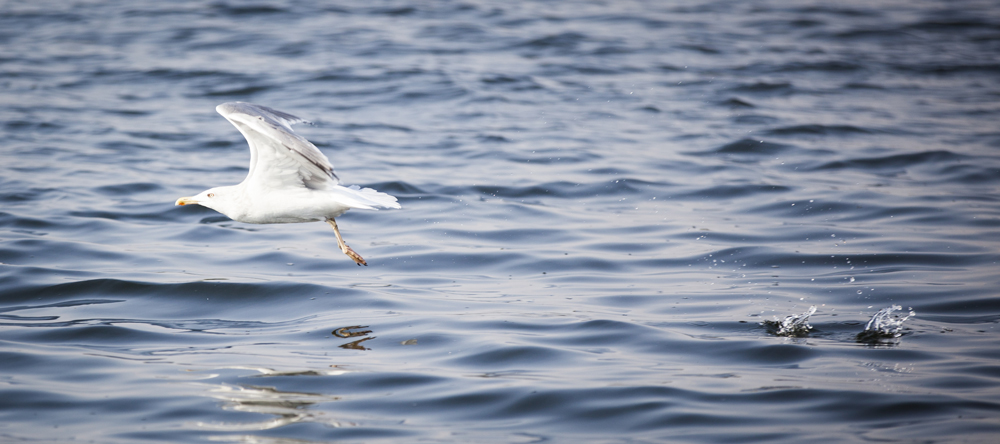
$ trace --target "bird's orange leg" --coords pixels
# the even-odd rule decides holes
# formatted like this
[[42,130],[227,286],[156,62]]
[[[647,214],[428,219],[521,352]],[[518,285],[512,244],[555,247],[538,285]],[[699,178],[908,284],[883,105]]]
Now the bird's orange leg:
[[330,218],[325,221],[330,224],[335,232],[338,242],[338,244],[343,252],[353,260],[360,266],[363,265],[368,266],[365,260],[345,243],[339,231],[339,229],[334,219]]

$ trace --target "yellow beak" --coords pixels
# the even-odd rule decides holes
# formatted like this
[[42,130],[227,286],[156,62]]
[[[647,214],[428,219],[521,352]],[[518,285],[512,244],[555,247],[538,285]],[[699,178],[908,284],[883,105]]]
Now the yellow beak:
[[198,202],[192,197],[182,197],[175,202],[175,205],[180,206],[192,204],[198,204]]

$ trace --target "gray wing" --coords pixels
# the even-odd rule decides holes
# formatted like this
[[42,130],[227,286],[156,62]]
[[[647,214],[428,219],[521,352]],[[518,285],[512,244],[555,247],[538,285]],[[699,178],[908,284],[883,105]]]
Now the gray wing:
[[339,182],[327,157],[310,142],[293,131],[290,125],[306,121],[295,116],[264,106],[242,102],[229,102],[217,106],[216,110],[236,127],[248,141],[251,153],[251,159],[249,171],[244,183],[251,188],[261,186],[273,189],[278,188],[297,188],[324,189]]

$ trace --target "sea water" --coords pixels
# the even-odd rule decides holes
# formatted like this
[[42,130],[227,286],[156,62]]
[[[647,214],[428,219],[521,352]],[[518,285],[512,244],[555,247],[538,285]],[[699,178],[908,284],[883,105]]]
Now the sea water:
[[[254,443],[383,442],[992,442],[1000,432],[1000,201],[1000,10],[987,1],[452,2],[152,1],[1,2],[0,13],[0,442],[241,442]],[[245,139],[213,109],[228,100],[260,103],[315,122],[295,128],[330,157],[342,181],[397,195],[401,211],[351,211],[337,219],[345,240],[369,262],[361,268],[341,253],[327,224],[247,225],[198,206],[174,207],[176,198],[243,180],[250,159]],[[857,336],[878,311],[894,305],[915,311],[890,341],[858,342]],[[815,305],[806,334],[787,337],[770,332],[761,322],[806,312]]]

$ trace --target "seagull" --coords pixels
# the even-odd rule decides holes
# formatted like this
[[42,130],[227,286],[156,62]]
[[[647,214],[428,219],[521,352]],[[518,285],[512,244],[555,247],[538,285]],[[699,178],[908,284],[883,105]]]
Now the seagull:
[[350,209],[401,209],[395,197],[372,189],[341,185],[328,158],[314,145],[291,129],[292,124],[308,122],[290,114],[264,106],[243,102],[228,102],[217,106],[215,110],[234,125],[248,141],[251,155],[248,176],[238,185],[211,188],[191,197],[182,197],[176,201],[176,205],[198,204],[213,209],[238,222],[258,224],[324,221],[333,227],[340,249],[358,265],[367,265],[366,261],[344,242],[335,219]]

